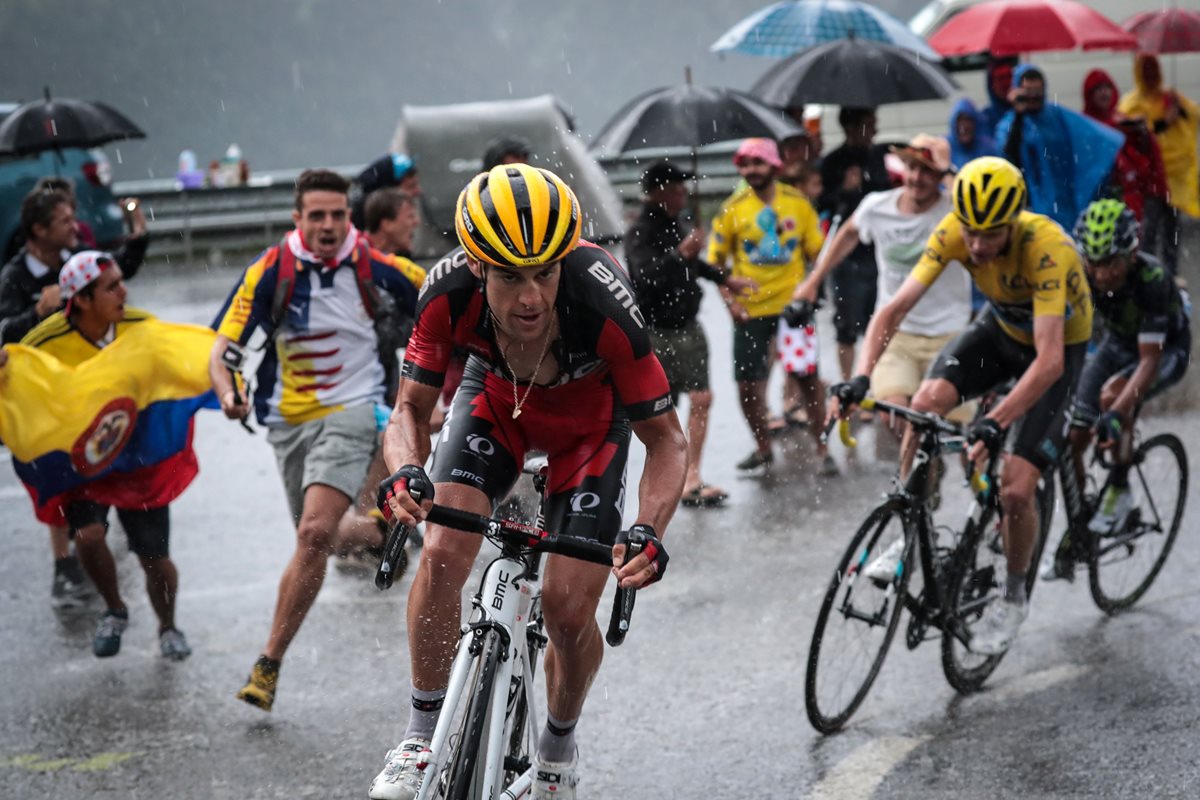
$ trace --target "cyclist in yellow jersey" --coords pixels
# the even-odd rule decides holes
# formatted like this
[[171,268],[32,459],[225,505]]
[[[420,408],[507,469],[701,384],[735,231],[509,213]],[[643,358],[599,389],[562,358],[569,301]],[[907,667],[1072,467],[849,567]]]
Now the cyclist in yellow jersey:
[[[747,186],[736,191],[722,205],[713,221],[707,261],[720,269],[732,261],[732,276],[753,280],[759,288],[747,296],[736,296],[724,286],[721,291],[734,323],[734,371],[743,413],[756,441],[756,450],[738,465],[738,470],[751,471],[767,468],[773,460],[765,394],[781,313],[805,274],[806,264],[814,260],[823,244],[817,214],[802,192],[777,180],[782,165],[773,140],[754,138],[743,141],[733,160]],[[801,390],[807,397],[811,415],[820,416],[823,403],[817,375],[797,376]],[[827,455],[819,444],[819,457]]]
[[[1024,179],[1014,165],[996,156],[968,161],[957,175],[952,192],[953,209],[931,236],[924,256],[890,302],[877,312],[869,327],[853,380],[834,387],[834,410],[856,404],[867,394],[871,370],[902,320],[951,260],[961,260],[988,301],[987,309],[939,355],[912,401],[913,409],[944,415],[961,402],[1014,378],[1017,382],[1008,395],[970,428],[972,460],[996,455],[1008,439],[1008,454],[1002,469],[1003,542],[1008,566],[1004,600],[991,603],[972,631],[970,649],[989,656],[1006,651],[1027,615],[1026,580],[1038,530],[1035,494],[1040,473],[1057,462],[1066,442],[1074,390],[1091,334],[1093,308],[1088,283],[1071,238],[1049,218],[1022,210],[1027,195]],[[889,551],[867,567],[868,575],[894,568],[902,553]],[[911,435],[905,443],[902,469],[906,472],[916,450]]]

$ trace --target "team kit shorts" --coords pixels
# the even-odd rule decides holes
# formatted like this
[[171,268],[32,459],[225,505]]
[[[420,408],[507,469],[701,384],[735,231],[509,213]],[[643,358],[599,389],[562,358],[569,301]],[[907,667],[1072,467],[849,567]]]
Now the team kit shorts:
[[[1113,377],[1129,378],[1137,367],[1140,357],[1137,348],[1125,344],[1111,336],[1106,336],[1088,358],[1080,376],[1075,395],[1074,424],[1081,427],[1092,427],[1101,413],[1100,398],[1103,387]],[[1187,336],[1177,343],[1168,343],[1164,348],[1159,362],[1157,375],[1142,402],[1159,394],[1180,381],[1187,369],[1190,359],[1190,341]]]
[[[1037,356],[1034,347],[1018,342],[1003,332],[992,313],[986,312],[971,324],[939,354],[928,374],[929,379],[945,379],[954,386],[963,400],[976,398],[1008,381],[1022,376]],[[1064,373],[1011,428],[1008,438],[1008,450],[1044,470],[1058,462],[1071,425],[1074,389],[1086,356],[1087,342],[1065,346]]]

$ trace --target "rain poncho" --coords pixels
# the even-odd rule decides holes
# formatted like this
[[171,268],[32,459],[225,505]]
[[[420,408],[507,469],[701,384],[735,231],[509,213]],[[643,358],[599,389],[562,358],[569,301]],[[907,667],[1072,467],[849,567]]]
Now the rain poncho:
[[[1083,115],[1047,101],[1040,111],[1018,114],[1014,109],[1005,115],[996,131],[996,139],[1006,156],[1021,168],[1027,182],[1030,209],[1053,219],[1067,230],[1071,230],[1080,212],[1097,196],[1113,167],[1124,140],[1121,134]],[[1022,77],[1031,72],[1045,75],[1033,65],[1023,64],[1013,72],[1013,86],[1018,86]]]
[[[1126,139],[1116,161],[1115,177],[1125,203],[1135,214],[1140,221],[1144,217],[1146,199],[1150,197],[1165,199],[1167,194],[1166,176],[1160,151],[1154,137],[1144,124],[1127,125],[1129,118],[1117,112],[1117,86],[1109,74],[1102,69],[1094,69],[1086,75],[1083,86],[1084,114],[1121,132]],[[1111,102],[1101,105],[1093,99],[1094,90],[1105,85],[1111,88]]]
[[[1120,99],[1119,110],[1128,116],[1145,118],[1156,135],[1166,173],[1171,205],[1193,216],[1200,216],[1200,181],[1197,163],[1197,137],[1200,110],[1194,102],[1172,90],[1164,90],[1157,58],[1149,54],[1140,54],[1135,58],[1134,71],[1135,89]],[[1180,115],[1173,125],[1165,126],[1165,112],[1170,103],[1178,103]],[[1148,66],[1158,79],[1149,83],[1145,78]]]
[[[978,157],[1000,155],[991,134],[991,129],[971,101],[962,97],[955,105],[950,116],[948,140],[951,148],[951,163],[955,169],[961,168],[963,164]],[[975,119],[975,137],[969,145],[965,144],[959,139],[957,127],[958,120],[963,114]]]
[[991,104],[979,111],[984,127],[984,132],[995,139],[995,132],[1000,121],[1013,107],[1004,94],[998,94],[993,90],[992,81],[992,72],[998,69],[1013,69],[1013,63],[1006,59],[990,60],[984,74],[985,88]]

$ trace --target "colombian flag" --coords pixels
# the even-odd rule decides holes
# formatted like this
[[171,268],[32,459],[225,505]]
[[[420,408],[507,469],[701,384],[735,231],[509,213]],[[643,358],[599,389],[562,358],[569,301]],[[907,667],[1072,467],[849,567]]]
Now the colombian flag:
[[61,525],[65,505],[80,498],[128,509],[158,508],[182,494],[199,470],[192,446],[192,416],[200,407],[219,408],[208,375],[208,359],[216,335],[211,329],[147,319],[130,328],[91,358],[72,368],[40,350],[17,345],[7,346],[8,364],[0,370],[0,439],[12,450],[14,467],[30,494],[40,521]]

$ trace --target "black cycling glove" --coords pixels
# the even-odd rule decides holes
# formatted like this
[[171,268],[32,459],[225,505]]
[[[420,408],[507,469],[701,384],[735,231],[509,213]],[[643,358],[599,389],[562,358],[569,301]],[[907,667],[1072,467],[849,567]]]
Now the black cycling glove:
[[857,375],[847,382],[837,383],[830,387],[830,394],[838,399],[843,411],[852,406],[860,404],[866,397],[870,388],[870,380],[868,375]]
[[658,582],[663,576],[670,557],[651,526],[643,524],[635,524],[629,530],[618,532],[615,544],[623,544],[641,547],[641,552],[645,554],[651,563],[655,574],[650,583]]
[[429,500],[434,501],[434,486],[423,467],[411,464],[403,466],[380,483],[377,492],[377,506],[388,521],[392,520],[393,515],[388,501],[398,492],[406,491],[419,503]]
[[968,444],[972,445],[977,442],[982,442],[990,455],[996,455],[1003,445],[1007,432],[994,418],[984,417],[972,424],[968,433]]
[[1098,441],[1102,443],[1119,440],[1123,429],[1123,424],[1121,416],[1117,412],[1109,410],[1103,413],[1098,419],[1095,426]]

